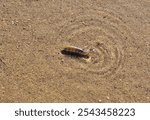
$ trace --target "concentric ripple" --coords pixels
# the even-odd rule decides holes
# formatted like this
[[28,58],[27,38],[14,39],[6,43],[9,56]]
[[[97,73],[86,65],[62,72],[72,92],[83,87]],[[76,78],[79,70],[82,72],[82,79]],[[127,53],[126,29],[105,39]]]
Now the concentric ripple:
[[65,63],[61,66],[64,67],[68,67],[73,70],[77,69],[81,72],[88,72],[88,74],[97,74],[101,76],[102,77],[111,76],[115,76],[116,73],[123,67],[124,59],[124,49],[123,49],[126,45],[125,43],[126,39],[131,39],[130,32],[127,27],[122,20],[122,19],[113,13],[108,12],[108,10],[99,9],[99,10],[94,9],[96,10],[91,9],[93,10],[87,10],[83,13],[78,16],[79,15],[73,16],[74,17],[69,20],[64,22],[60,25],[60,30],[58,38],[57,37],[57,42],[61,43],[61,45],[72,45],[83,48],[87,49],[91,49],[94,50],[90,53],[91,59],[89,62],[85,62],[78,60],[74,60],[65,58]]

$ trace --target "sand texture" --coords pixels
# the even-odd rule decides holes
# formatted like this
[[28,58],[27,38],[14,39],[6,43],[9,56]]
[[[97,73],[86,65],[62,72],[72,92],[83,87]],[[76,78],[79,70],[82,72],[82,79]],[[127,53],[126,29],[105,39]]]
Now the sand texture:
[[[0,0],[0,102],[150,102],[150,0]],[[81,58],[76,58],[64,55],[59,52],[63,49],[64,45],[72,45],[87,50],[91,50],[90,55],[91,60],[87,61]]]

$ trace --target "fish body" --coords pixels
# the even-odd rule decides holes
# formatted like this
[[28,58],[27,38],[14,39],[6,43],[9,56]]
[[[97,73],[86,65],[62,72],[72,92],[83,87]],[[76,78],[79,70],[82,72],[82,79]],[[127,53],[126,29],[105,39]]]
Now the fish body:
[[60,52],[65,55],[70,55],[71,56],[85,58],[89,58],[89,52],[77,47],[73,46],[65,46],[67,47],[63,47],[65,48]]

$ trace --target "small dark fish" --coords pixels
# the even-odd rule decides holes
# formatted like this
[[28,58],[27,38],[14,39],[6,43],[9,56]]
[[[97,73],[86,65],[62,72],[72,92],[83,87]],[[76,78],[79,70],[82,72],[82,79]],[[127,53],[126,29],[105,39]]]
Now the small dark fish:
[[89,52],[77,47],[71,46],[68,46],[64,47],[64,49],[62,50],[61,51],[62,54],[67,55],[74,56],[72,57],[76,57],[87,58],[85,59],[89,58]]

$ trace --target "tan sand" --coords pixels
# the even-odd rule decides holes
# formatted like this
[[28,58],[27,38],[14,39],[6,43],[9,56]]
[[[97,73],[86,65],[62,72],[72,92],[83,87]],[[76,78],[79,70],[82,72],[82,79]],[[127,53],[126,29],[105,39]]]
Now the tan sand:
[[[6,0],[1,0],[0,9],[0,102],[150,102],[150,0]],[[93,52],[90,53],[91,61],[86,61],[82,59],[78,59],[71,57],[62,55],[60,52],[64,45],[71,45],[85,49],[93,49]]]

